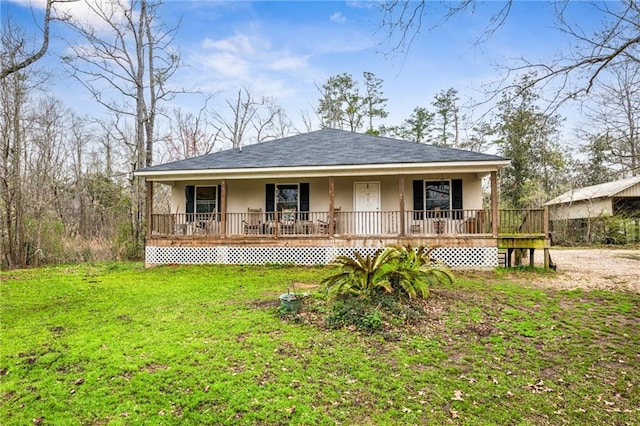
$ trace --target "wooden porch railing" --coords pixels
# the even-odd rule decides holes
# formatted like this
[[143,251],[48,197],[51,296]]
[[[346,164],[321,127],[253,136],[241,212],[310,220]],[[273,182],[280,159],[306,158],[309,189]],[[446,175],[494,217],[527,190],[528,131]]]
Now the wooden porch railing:
[[547,235],[547,219],[545,213],[545,209],[499,209],[499,235]]
[[[277,212],[227,213],[224,222],[220,213],[170,214],[153,214],[151,218],[151,236],[197,236],[276,238],[301,237],[326,237],[330,235],[339,237],[362,236],[416,237],[421,236],[490,236],[492,232],[492,217],[491,210],[462,210],[412,211],[382,211],[360,212],[338,211],[334,212],[334,223],[330,224],[329,212],[297,212],[289,213]],[[545,209],[529,209],[527,210],[499,210],[499,235],[545,235]]]

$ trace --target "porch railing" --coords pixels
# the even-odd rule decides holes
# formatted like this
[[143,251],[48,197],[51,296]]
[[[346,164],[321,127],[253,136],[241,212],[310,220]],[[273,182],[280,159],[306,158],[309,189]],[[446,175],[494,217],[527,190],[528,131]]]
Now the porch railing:
[[[410,210],[403,213],[399,211],[376,211],[364,212],[336,211],[331,224],[329,212],[270,212],[228,213],[224,216],[219,213],[153,214],[151,218],[151,236],[195,236],[265,238],[349,236],[479,236],[492,236],[492,210],[458,210],[418,211]],[[544,209],[530,209],[526,210],[499,210],[499,235],[545,235],[545,217]]]

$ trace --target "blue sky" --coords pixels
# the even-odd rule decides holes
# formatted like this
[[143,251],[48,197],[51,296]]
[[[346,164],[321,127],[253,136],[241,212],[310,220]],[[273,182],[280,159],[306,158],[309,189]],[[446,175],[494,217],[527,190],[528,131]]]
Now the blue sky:
[[[535,61],[556,55],[568,46],[569,41],[553,28],[553,7],[546,2],[532,1],[517,1],[506,24],[489,40],[477,46],[473,42],[481,35],[491,13],[501,7],[501,2],[483,3],[474,13],[460,16],[431,32],[424,31],[406,55],[385,55],[389,48],[384,31],[380,30],[381,13],[369,2],[348,1],[282,1],[232,2],[167,0],[161,11],[168,24],[183,20],[176,39],[185,66],[176,74],[174,86],[218,93],[212,105],[220,107],[244,86],[254,95],[275,97],[294,121],[301,110],[313,111],[319,96],[317,88],[330,76],[346,72],[361,80],[363,71],[369,71],[384,80],[384,94],[389,99],[387,124],[398,124],[417,106],[430,107],[434,94],[452,86],[459,91],[461,100],[482,100],[481,86],[499,78],[500,72],[496,66],[508,64],[523,56]],[[70,35],[62,23],[55,23],[51,49],[41,64],[52,72],[51,91],[78,112],[101,111],[82,88],[66,75],[59,57],[65,49],[65,40]],[[31,35],[38,38],[43,0],[1,0],[0,11],[3,17],[10,16]],[[590,15],[580,1],[568,5],[577,11],[573,14],[587,28],[598,23],[597,16]],[[174,102],[186,109],[199,109],[201,100],[198,96],[182,96]],[[566,112],[575,118],[575,110]]]

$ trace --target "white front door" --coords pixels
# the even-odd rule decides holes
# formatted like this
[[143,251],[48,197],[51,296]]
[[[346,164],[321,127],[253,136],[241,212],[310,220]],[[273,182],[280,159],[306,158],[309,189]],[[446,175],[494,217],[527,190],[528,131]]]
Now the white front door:
[[379,234],[380,230],[380,182],[354,182],[354,198],[355,234]]

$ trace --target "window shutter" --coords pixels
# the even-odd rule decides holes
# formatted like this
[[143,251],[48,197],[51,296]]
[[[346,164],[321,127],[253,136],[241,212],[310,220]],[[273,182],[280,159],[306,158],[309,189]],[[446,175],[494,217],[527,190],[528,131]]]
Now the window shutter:
[[187,215],[187,221],[192,222],[194,218],[193,215],[195,208],[195,186],[191,185],[187,185],[185,188],[186,204],[185,211]]
[[[308,212],[310,208],[309,195],[309,183],[299,183],[299,204],[301,212]],[[300,214],[300,220],[308,220],[308,214]]]
[[274,212],[275,208],[275,184],[270,183],[272,184],[266,184],[266,198],[265,196],[266,202],[265,211],[270,219],[273,219],[273,215],[268,213],[270,213]]
[[[451,191],[452,193],[452,210],[462,210],[463,208],[462,179],[454,179],[451,181],[452,185]],[[461,219],[463,216],[463,212],[454,212],[454,217],[457,219]]]
[[425,217],[422,211],[424,210],[424,180],[413,180],[413,210],[416,211],[413,215],[415,220],[421,220]]

